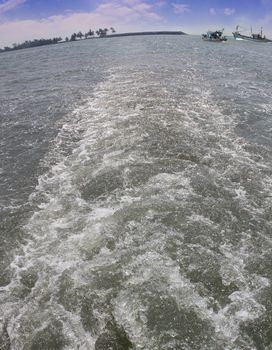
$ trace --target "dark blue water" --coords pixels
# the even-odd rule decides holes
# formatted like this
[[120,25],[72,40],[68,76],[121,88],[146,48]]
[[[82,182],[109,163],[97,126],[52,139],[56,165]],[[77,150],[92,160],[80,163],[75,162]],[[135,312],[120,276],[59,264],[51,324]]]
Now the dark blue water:
[[90,40],[0,54],[0,116],[1,120],[0,181],[1,208],[0,349],[149,349],[208,349],[221,350],[268,349],[272,346],[271,263],[272,241],[271,233],[272,107],[272,70],[270,62],[272,45],[247,42],[208,43],[191,36],[155,36]]

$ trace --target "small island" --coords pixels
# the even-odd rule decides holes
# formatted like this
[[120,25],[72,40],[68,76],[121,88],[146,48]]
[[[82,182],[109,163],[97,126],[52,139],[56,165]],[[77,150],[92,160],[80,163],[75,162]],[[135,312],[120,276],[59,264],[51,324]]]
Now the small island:
[[[40,39],[28,40],[22,43],[18,44],[13,44],[12,47],[4,47],[2,50],[0,47],[0,52],[6,52],[30,48],[47,45],[64,43],[89,39],[107,38],[120,37],[134,36],[155,35],[186,35],[186,33],[179,31],[157,31],[135,32],[121,33],[117,33],[113,27],[110,27],[110,29],[105,28],[94,31],[90,29],[89,31],[84,34],[80,31],[77,33],[73,33],[70,37],[66,37],[64,41],[61,37],[57,37],[50,39]],[[112,31],[108,34],[109,30]]]

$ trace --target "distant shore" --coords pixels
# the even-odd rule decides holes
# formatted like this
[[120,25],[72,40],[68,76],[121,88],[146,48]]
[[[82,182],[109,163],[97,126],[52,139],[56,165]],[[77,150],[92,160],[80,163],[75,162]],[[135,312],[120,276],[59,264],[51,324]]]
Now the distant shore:
[[121,33],[103,34],[97,37],[94,36],[77,39],[76,38],[75,36],[73,40],[67,38],[66,40],[62,40],[61,38],[47,39],[40,39],[38,40],[36,39],[32,41],[27,41],[22,44],[15,45],[14,47],[5,47],[4,49],[0,49],[0,53],[14,51],[36,47],[48,45],[65,44],[63,43],[78,41],[93,39],[111,38],[118,37],[138,36],[157,35],[186,35],[188,34],[181,31],[147,31],[145,32],[135,32]]
[[152,31],[148,32],[136,32],[120,33],[112,34],[105,36],[105,38],[116,37],[133,36],[151,35],[187,35],[187,34],[181,31]]

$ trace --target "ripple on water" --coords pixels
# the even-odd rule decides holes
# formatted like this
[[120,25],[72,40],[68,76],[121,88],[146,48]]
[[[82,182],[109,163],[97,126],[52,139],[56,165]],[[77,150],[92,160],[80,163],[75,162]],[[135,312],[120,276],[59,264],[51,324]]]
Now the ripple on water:
[[[50,169],[40,177],[36,190],[30,198],[31,203],[38,208],[24,226],[25,242],[9,269],[14,273],[10,283],[1,288],[3,326],[0,331],[3,348],[30,349],[142,349],[212,349],[247,350],[267,348],[271,343],[270,263],[271,247],[271,198],[267,194],[271,189],[271,165],[268,149],[261,145],[255,146],[245,138],[236,134],[236,127],[241,105],[234,99],[224,106],[215,94],[216,71],[208,78],[197,56],[182,67],[161,66],[161,70],[149,69],[148,65],[139,70],[129,64],[111,69],[108,79],[98,85],[92,97],[80,102],[66,121],[45,161]],[[245,90],[241,98],[247,98],[251,91]]]

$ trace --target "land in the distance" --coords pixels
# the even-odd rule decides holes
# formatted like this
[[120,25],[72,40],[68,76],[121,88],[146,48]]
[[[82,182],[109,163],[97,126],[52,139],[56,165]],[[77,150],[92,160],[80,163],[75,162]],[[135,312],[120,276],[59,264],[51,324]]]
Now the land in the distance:
[[[15,44],[11,47],[4,47],[4,49],[0,49],[0,52],[4,52],[17,50],[22,49],[47,45],[65,43],[73,41],[79,41],[85,39],[111,38],[116,37],[138,36],[151,35],[186,35],[186,33],[179,31],[153,31],[139,32],[117,33],[115,32],[114,28],[111,28],[112,33],[107,35],[108,29],[106,28],[104,29],[100,29],[95,32],[91,30],[84,34],[83,35],[81,31],[77,33],[73,33],[70,38],[66,37],[64,41],[60,36],[52,39],[36,39],[32,41],[28,40],[23,43],[19,44]],[[96,32],[97,36],[94,36]]]
[[112,34],[105,36],[108,37],[119,37],[130,36],[147,35],[185,35],[187,34],[181,31],[150,31],[148,32],[139,32],[121,33]]

